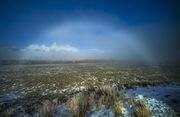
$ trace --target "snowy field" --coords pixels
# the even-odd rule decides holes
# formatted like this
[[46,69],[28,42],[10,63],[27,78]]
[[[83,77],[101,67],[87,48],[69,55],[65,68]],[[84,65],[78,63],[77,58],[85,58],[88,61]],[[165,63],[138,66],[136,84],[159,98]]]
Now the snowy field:
[[[180,112],[180,86],[165,85],[163,86],[158,86],[147,88],[143,88],[131,89],[127,90],[126,98],[133,97],[137,103],[137,100],[142,99],[144,99],[147,103],[147,104],[150,109],[152,114],[150,115],[153,117],[174,117],[178,116],[177,113]],[[104,105],[100,111],[98,111],[95,109],[92,111],[88,113],[88,117],[117,117],[114,115],[113,108],[106,109]],[[72,117],[72,114],[70,113],[65,105],[66,104],[62,104],[57,107],[57,112],[55,116],[57,117],[61,117],[65,116],[68,117]],[[122,109],[123,115],[121,116],[118,117],[131,117],[131,104],[130,106],[127,100],[124,102],[123,111]],[[173,101],[176,100],[176,102]],[[96,108],[95,106],[94,108]]]
[[[157,66],[135,65],[131,66],[118,64],[116,63],[96,62],[92,63],[84,62],[75,63],[71,62],[72,63],[67,63],[35,64],[6,64],[0,65],[0,113],[6,112],[13,108],[20,108],[21,111],[16,113],[21,113],[23,109],[23,111],[30,113],[35,110],[33,106],[46,100],[51,100],[58,99],[58,107],[64,102],[71,96],[80,92],[87,91],[89,87],[93,87],[116,84],[119,87],[125,87],[129,96],[133,95],[135,98],[139,95],[143,95],[147,100],[147,102],[157,101],[161,105],[166,104],[168,109],[169,107],[176,112],[180,112],[179,107],[180,91],[179,87],[180,79],[180,67],[168,66]],[[107,110],[105,107],[102,112],[93,111],[89,116],[97,115],[102,116],[106,113],[112,113],[111,109]],[[173,85],[166,85],[171,84]],[[150,87],[152,88],[145,88]]]

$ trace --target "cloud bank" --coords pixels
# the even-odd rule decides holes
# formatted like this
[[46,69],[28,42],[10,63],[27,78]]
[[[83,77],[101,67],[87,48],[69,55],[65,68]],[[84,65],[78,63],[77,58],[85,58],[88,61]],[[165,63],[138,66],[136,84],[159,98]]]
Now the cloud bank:
[[55,43],[51,44],[53,45],[47,46],[45,44],[41,45],[35,44],[30,45],[23,50],[26,51],[36,51],[47,52],[54,51],[59,52],[63,51],[72,52],[76,52],[80,51],[76,48],[69,45],[58,45]]
[[107,53],[104,52],[94,48],[86,49],[81,49],[74,47],[70,45],[57,44],[56,42],[53,43],[49,45],[43,44],[31,44],[26,47],[21,49],[17,48],[0,48],[0,53],[4,53],[5,54],[0,54],[0,58],[2,59],[23,60],[82,60],[89,59],[87,60],[102,59],[107,59]]

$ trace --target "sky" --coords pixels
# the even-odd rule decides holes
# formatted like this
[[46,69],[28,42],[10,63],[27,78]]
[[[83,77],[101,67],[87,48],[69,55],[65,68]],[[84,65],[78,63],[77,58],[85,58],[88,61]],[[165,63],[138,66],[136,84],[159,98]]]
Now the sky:
[[5,59],[16,60],[88,60],[116,60],[132,62],[145,62],[150,63],[173,62],[179,62],[180,58],[179,49],[180,51],[180,32],[179,34],[180,26],[180,4],[178,0],[52,0],[0,0],[0,59],[7,60]]

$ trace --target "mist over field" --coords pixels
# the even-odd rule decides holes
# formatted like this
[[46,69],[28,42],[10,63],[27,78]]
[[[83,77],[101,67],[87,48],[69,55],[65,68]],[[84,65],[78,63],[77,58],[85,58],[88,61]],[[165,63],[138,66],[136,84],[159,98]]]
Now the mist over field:
[[180,2],[176,0],[83,0],[0,0],[0,117],[180,117],[180,51]]

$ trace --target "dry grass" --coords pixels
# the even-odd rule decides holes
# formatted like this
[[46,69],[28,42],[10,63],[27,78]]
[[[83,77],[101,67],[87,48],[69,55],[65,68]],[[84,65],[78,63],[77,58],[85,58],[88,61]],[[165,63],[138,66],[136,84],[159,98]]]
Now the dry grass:
[[67,106],[70,112],[72,113],[73,117],[77,117],[81,116],[82,117],[86,117],[88,111],[92,111],[96,106],[96,110],[101,111],[103,106],[103,105],[107,108],[109,108],[114,105],[114,103],[116,99],[116,94],[115,90],[111,86],[105,85],[106,86],[102,86],[95,89],[96,90],[87,94],[80,94],[75,96],[71,98],[67,101]]
[[145,100],[141,100],[143,99],[139,100],[138,101],[137,108],[134,114],[135,117],[151,117],[151,112],[149,108],[146,104]]
[[51,101],[47,100],[46,100],[42,102],[42,105],[39,109],[39,113],[40,117],[54,117],[55,106],[54,105]]
[[89,94],[88,98],[88,102],[89,106],[88,104],[88,110],[90,110],[90,111],[94,108],[95,102],[95,92],[93,92]]
[[[121,92],[121,95],[117,95],[117,91],[120,94],[117,89],[108,85],[103,85],[105,86],[100,86],[95,89],[88,92],[79,93],[76,95],[68,99],[66,104],[69,111],[72,115],[74,117],[87,117],[87,113],[93,111],[98,110],[96,111],[101,111],[103,107],[108,108],[106,109],[112,108],[110,109],[114,108],[114,111],[115,115],[122,115],[123,101],[125,100],[122,100],[124,96]],[[30,111],[28,114],[32,111],[33,113],[31,114],[38,114],[39,117],[54,117],[55,113],[55,108],[59,105],[58,98],[51,100],[46,100],[44,101],[39,105],[38,106],[30,105],[27,106],[27,110]],[[35,106],[35,111],[34,109]],[[122,101],[119,101],[120,100]]]
[[77,95],[68,100],[67,105],[69,110],[72,114],[73,117],[86,117],[87,115],[87,111],[89,108],[89,101],[88,103],[89,98],[88,95],[83,95],[79,94],[81,95]]
[[102,86],[98,88],[98,93],[99,91],[102,95],[106,95],[113,96],[115,95],[115,91],[114,90],[111,86],[107,85],[103,86]]
[[113,88],[109,86],[103,86],[98,88],[94,91],[96,92],[91,92],[88,94],[83,94],[77,95],[71,98],[67,101],[67,106],[70,112],[72,113],[73,117],[79,117],[79,116],[83,117],[87,116],[87,112],[90,111],[96,107],[96,110],[100,111],[102,108],[104,104],[106,108],[109,108],[114,105],[114,102],[116,98],[115,92]]
[[89,109],[88,96],[89,95],[85,95],[81,98],[80,102],[80,106],[79,104],[80,108],[79,113],[80,117],[86,117],[87,115],[87,110]]
[[151,117],[151,113],[149,109],[148,108],[138,107],[136,111],[135,112],[135,117]]
[[100,95],[100,98],[102,95],[103,99],[103,104],[107,107],[105,108],[109,108],[114,105],[114,103],[116,99],[116,92],[114,88],[108,85],[104,85],[106,86],[102,86],[97,89],[99,90],[96,90],[96,94],[99,95]]
[[128,103],[130,107],[130,108],[134,107],[135,103],[134,98],[132,97],[130,97],[128,101]]
[[52,103],[55,105],[53,106],[58,106],[59,103],[58,98],[56,98],[52,100]]
[[75,96],[68,100],[67,105],[70,112],[72,113],[73,117],[79,117],[80,109],[80,101],[82,97],[79,95],[77,96]]
[[101,96],[98,101],[97,105],[97,109],[99,112],[102,108],[103,96]]
[[137,102],[137,106],[140,107],[146,107],[147,105],[145,100],[143,99],[139,99]]
[[123,114],[122,110],[123,106],[123,102],[120,100],[115,102],[114,112],[115,116],[121,116]]
[[114,102],[114,100],[113,102],[111,96],[108,95],[104,97],[104,103],[106,107],[106,108],[110,108],[110,106],[112,106]]

